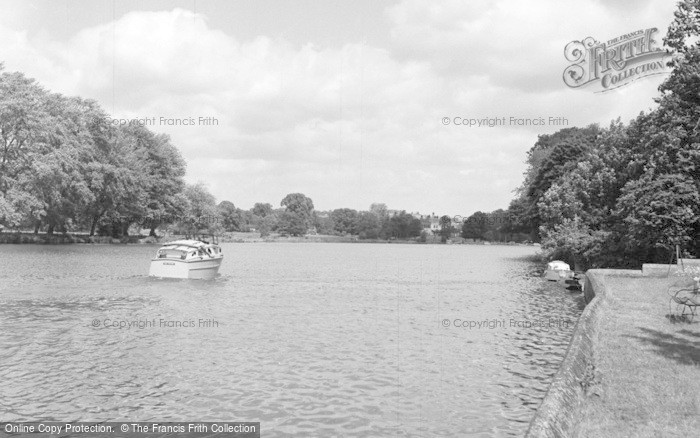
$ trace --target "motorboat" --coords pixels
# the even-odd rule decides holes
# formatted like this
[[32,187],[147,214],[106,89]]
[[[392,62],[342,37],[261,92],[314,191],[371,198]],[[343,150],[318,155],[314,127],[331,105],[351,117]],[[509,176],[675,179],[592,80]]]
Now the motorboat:
[[574,271],[571,270],[570,265],[562,261],[557,260],[547,263],[547,268],[544,275],[545,279],[552,281],[563,281],[574,278]]
[[166,243],[158,250],[150,265],[149,276],[169,278],[200,279],[215,279],[223,259],[223,253],[218,243],[210,243],[204,240],[185,239],[187,240],[178,240]]

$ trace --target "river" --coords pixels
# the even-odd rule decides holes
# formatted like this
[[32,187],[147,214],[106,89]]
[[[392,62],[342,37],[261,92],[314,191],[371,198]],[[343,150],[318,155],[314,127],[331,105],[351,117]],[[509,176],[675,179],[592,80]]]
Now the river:
[[580,295],[540,279],[541,267],[531,257],[538,248],[520,246],[297,243],[222,244],[225,256],[218,279],[211,281],[153,279],[147,276],[149,261],[157,247],[148,245],[0,245],[0,421],[260,421],[263,437],[302,436],[317,437],[456,436],[522,436],[563,357],[582,306]]

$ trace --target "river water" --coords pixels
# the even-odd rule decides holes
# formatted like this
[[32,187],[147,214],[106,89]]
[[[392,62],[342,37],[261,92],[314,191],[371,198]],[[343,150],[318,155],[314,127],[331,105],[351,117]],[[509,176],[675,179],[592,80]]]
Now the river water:
[[537,248],[510,246],[285,243],[223,244],[225,258],[218,279],[211,281],[153,279],[147,276],[149,260],[158,247],[146,245],[0,245],[0,421],[260,421],[263,437],[302,436],[317,437],[458,436],[522,436],[563,357],[582,306],[580,296],[539,278],[541,267],[531,259]]

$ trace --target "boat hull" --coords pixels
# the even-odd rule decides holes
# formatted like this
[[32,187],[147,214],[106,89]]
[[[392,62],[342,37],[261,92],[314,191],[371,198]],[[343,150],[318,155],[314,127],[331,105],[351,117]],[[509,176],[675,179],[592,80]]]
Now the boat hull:
[[561,281],[573,278],[574,272],[570,270],[553,270],[547,269],[544,276],[546,280],[551,281]]
[[217,257],[215,258],[206,258],[199,260],[183,260],[162,258],[152,259],[149,271],[149,276],[169,278],[194,279],[211,279],[215,278],[224,257]]

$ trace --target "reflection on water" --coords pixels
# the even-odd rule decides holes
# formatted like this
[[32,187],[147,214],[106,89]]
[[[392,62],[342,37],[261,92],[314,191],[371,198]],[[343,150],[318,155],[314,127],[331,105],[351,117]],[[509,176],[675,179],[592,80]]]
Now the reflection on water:
[[225,257],[220,277],[213,281],[168,280],[147,278],[148,262],[156,247],[107,245],[41,246],[0,246],[0,394],[1,421],[131,421],[260,421],[264,436],[522,436],[562,358],[581,309],[580,298],[560,286],[542,281],[530,247],[342,244],[269,244],[224,244]]

